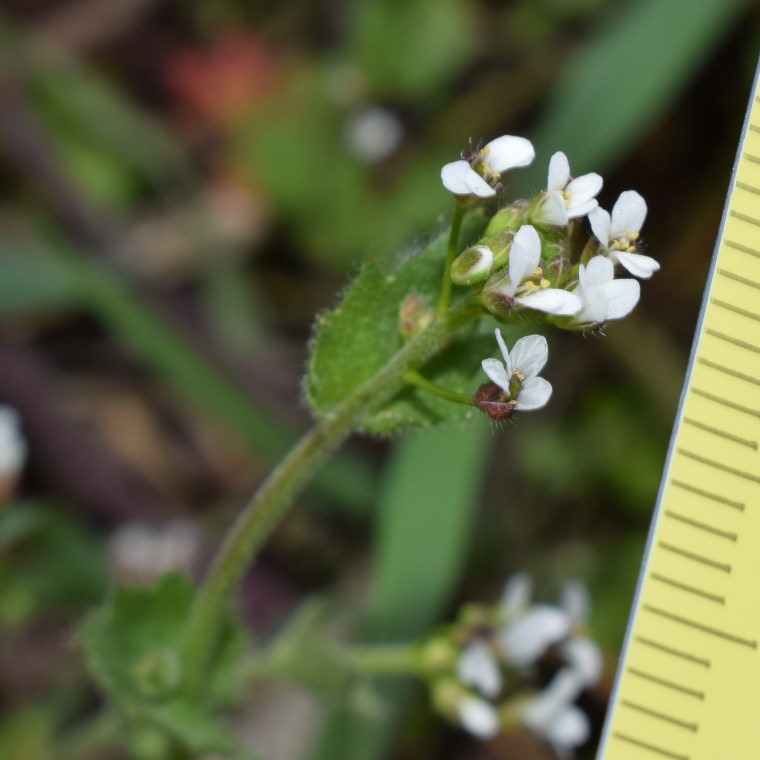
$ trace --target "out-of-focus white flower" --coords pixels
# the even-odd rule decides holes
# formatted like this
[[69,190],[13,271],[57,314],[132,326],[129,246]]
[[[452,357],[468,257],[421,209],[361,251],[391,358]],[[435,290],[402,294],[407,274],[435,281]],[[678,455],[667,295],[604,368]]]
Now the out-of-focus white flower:
[[202,537],[195,523],[187,519],[176,519],[159,528],[141,523],[130,523],[118,528],[112,536],[109,545],[109,553],[115,574],[121,580],[128,583],[140,583],[149,582],[171,571],[178,571],[192,576],[198,562],[202,541]]
[[482,198],[489,198],[495,196],[501,174],[511,169],[528,166],[536,156],[531,142],[521,137],[505,135],[488,142],[486,146],[463,159],[446,164],[441,171],[442,183],[446,189],[458,196],[474,196]]
[[563,610],[549,605],[536,605],[515,619],[507,621],[497,634],[499,644],[506,661],[516,667],[525,667],[534,663],[544,655],[548,648],[562,641],[569,636],[572,626],[571,620]]
[[510,354],[498,327],[495,333],[504,360],[504,364],[496,359],[489,358],[482,361],[482,368],[488,376],[504,393],[506,400],[512,401],[516,410],[524,411],[540,409],[547,404],[552,392],[551,383],[537,376],[548,360],[548,347],[545,337],[538,335],[525,336],[516,342]]
[[0,406],[0,481],[5,483],[14,481],[20,474],[26,460],[27,452],[27,443],[21,432],[20,417],[15,410],[7,406]]
[[647,214],[647,206],[642,196],[635,191],[626,191],[621,194],[613,207],[612,214],[599,207],[589,213],[589,220],[593,233],[612,261],[618,263],[634,276],[644,279],[650,278],[652,274],[660,269],[659,263],[654,259],[636,252],[641,229]]
[[541,223],[559,226],[565,226],[570,219],[584,216],[597,207],[598,203],[595,197],[602,188],[603,178],[594,172],[571,179],[569,162],[565,154],[559,150],[551,157],[548,174],[547,191],[533,215],[534,220]]
[[502,593],[501,602],[501,608],[507,618],[513,617],[527,609],[532,599],[533,587],[533,580],[529,574],[521,572],[511,576],[506,583]]
[[487,739],[495,737],[501,729],[501,722],[496,708],[489,702],[479,697],[472,695],[468,695],[462,698],[458,706],[458,712],[459,720],[463,728],[478,738]]
[[589,616],[591,603],[587,586],[583,582],[573,579],[564,582],[561,589],[560,596],[560,606],[564,609],[575,625],[585,623]]
[[368,163],[376,163],[390,156],[399,146],[403,138],[404,132],[403,125],[397,116],[387,109],[377,106],[372,106],[349,116],[345,126],[345,138],[350,152],[359,160]]
[[516,304],[522,307],[560,316],[570,316],[575,314],[583,307],[580,299],[569,291],[549,287],[549,281],[542,278],[539,266],[541,253],[541,240],[535,228],[529,225],[523,225],[514,236],[509,253],[508,275],[497,283],[487,286],[490,293],[497,293],[512,305]]
[[598,645],[592,639],[585,637],[570,638],[561,647],[561,653],[566,661],[569,668],[573,671],[584,688],[596,685],[603,674],[603,658]]
[[585,267],[582,263],[579,268],[579,283],[573,293],[580,297],[583,307],[573,318],[573,322],[584,325],[596,324],[622,318],[629,314],[638,302],[640,294],[640,287],[638,281],[631,279],[614,279],[614,264],[605,256],[594,256]]
[[492,652],[485,642],[477,640],[470,643],[464,650],[457,661],[457,676],[462,683],[475,688],[486,697],[495,697],[501,691],[503,680],[500,668]]

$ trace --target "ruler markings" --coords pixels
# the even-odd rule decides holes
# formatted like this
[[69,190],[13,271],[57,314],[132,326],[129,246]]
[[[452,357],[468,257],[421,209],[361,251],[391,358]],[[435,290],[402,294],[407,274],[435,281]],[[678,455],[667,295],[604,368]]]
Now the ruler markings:
[[750,123],[749,128],[751,131],[760,132],[760,126],[754,124],[751,124]]
[[755,257],[760,258],[760,250],[755,249],[749,246],[744,245],[727,239],[724,243],[725,246],[730,247],[736,250],[750,255]]
[[725,605],[725,597],[705,591],[697,587],[686,584],[675,579],[670,578],[659,573],[651,572],[650,577],[654,580],[660,582],[678,590],[698,596],[707,600],[712,601],[721,605]]
[[654,710],[628,700],[621,700],[621,705],[656,719],[664,721],[693,732],[698,732],[698,724],[691,722]]
[[736,501],[723,496],[694,486],[686,482],[675,479],[671,479],[671,484],[685,490],[721,504],[731,507],[740,511],[744,511],[746,505],[742,502]]
[[754,377],[725,366],[708,359],[700,357],[698,357],[697,362],[728,375],[754,385],[760,386],[760,379]]
[[736,186],[737,187],[743,190],[751,193],[760,195],[760,188],[754,186],[743,182],[737,181]]
[[760,347],[725,334],[710,328],[706,328],[705,334],[715,337],[744,349],[760,354]]
[[647,743],[616,731],[612,735],[616,738],[648,751],[673,760],[691,760],[690,756],[676,753],[658,746]]
[[721,397],[698,388],[692,388],[691,392],[706,399],[743,413],[747,414],[754,417],[760,418],[760,410],[753,409]]
[[[760,227],[760,219],[754,217],[734,210],[729,211],[731,216],[741,221]],[[760,164],[760,157],[752,157],[751,160],[755,161]]]
[[706,424],[692,418],[684,417],[682,421],[699,429],[725,439],[758,451],[758,445],[756,441],[746,439],[723,430]]
[[724,301],[711,297],[710,302],[722,308],[724,308],[739,315],[756,321],[760,321],[760,314],[744,309]]
[[747,152],[744,152],[744,157],[751,162],[760,164],[760,156],[756,156]]
[[705,699],[705,692],[694,689],[643,671],[633,667],[627,667],[626,670],[633,675],[658,685],[678,692],[702,701]]
[[649,638],[638,635],[634,639],[639,643],[662,652],[709,669],[712,666],[710,660],[661,643]]
[[682,448],[677,448],[678,453],[682,455],[712,467],[752,482],[760,484],[760,476],[732,467],[700,455]]
[[648,604],[642,604],[642,610],[663,617],[672,621],[733,643],[756,650],[758,645],[757,641],[736,635],[704,624],[675,614]]
[[737,541],[738,537],[736,533],[723,530],[681,514],[672,511],[667,508],[664,512],[665,516],[699,529],[729,540],[735,542]]
[[697,562],[729,574],[733,570],[729,564],[719,562],[699,554],[691,552],[687,550],[664,541],[658,541],[658,547],[687,559]]
[[[760,282],[747,278],[719,267],[716,272],[721,275],[745,285],[760,289]],[[758,190],[759,194],[760,190]]]

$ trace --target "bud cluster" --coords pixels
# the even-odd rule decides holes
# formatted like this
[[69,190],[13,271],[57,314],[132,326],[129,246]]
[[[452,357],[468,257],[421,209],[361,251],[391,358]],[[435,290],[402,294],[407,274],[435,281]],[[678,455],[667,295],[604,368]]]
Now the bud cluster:
[[[640,288],[637,279],[615,277],[616,270],[624,270],[638,278],[649,278],[660,266],[654,259],[641,253],[640,233],[647,211],[645,200],[634,190],[622,193],[610,213],[599,207],[596,197],[603,185],[602,177],[594,173],[572,178],[567,157],[560,151],[551,157],[546,189],[532,198],[518,200],[500,209],[491,219],[481,239],[458,255],[451,266],[450,277],[455,284],[473,288],[485,308],[504,323],[540,314],[559,327],[576,330],[594,329],[609,321],[627,316],[639,300]],[[509,169],[529,165],[535,155],[531,144],[523,138],[504,136],[442,168],[442,183],[463,202],[496,196],[503,191],[503,173]],[[586,216],[590,223],[590,235],[580,223]]]
[[[469,605],[463,607],[456,622],[429,639],[421,651],[422,668],[429,678],[434,707],[447,718],[479,738],[493,738],[503,730],[522,725],[551,744],[556,751],[564,756],[587,741],[590,734],[589,720],[575,703],[582,692],[596,684],[602,675],[603,665],[600,649],[584,632],[589,603],[585,587],[577,582],[568,582],[563,589],[560,605],[531,604],[532,583],[529,577],[519,573],[507,582],[501,601],[495,606]],[[553,671],[548,683],[539,683],[539,675],[548,669]]]

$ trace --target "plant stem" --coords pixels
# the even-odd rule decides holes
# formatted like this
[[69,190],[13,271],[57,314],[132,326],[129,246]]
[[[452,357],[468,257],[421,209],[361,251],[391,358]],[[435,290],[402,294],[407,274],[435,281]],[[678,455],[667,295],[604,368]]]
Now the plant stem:
[[420,366],[442,350],[458,328],[479,314],[467,301],[439,317],[402,347],[385,365],[328,413],[291,451],[261,486],[241,512],[227,535],[198,591],[187,625],[184,644],[185,680],[186,695],[192,699],[198,696],[223,623],[226,604],[236,584],[260,547],[320,466],[351,433],[359,417],[392,398],[404,385],[403,375],[410,368]]
[[416,675],[419,671],[419,654],[417,648],[414,644],[400,644],[396,645],[383,645],[356,647],[345,650],[342,654],[345,663],[349,669],[357,673],[369,675]]
[[440,297],[437,312],[438,317],[442,316],[447,312],[451,300],[453,284],[450,277],[450,270],[453,262],[458,252],[458,243],[460,230],[465,211],[465,207],[457,201],[450,231],[447,255],[444,267],[444,271]]
[[403,375],[403,380],[408,384],[413,385],[441,398],[452,402],[469,405],[473,405],[476,403],[474,398],[468,395],[449,390],[428,380],[415,370],[409,369]]

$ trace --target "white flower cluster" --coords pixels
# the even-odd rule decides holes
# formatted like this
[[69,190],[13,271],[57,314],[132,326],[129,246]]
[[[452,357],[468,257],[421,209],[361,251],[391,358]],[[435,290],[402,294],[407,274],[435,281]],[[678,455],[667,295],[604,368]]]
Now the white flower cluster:
[[[637,303],[640,295],[639,281],[631,278],[615,279],[615,267],[620,266],[635,277],[647,279],[660,267],[655,260],[638,252],[640,233],[647,211],[645,200],[635,191],[623,191],[610,214],[599,206],[596,198],[603,185],[602,177],[595,172],[572,178],[568,159],[563,152],[556,152],[550,159],[546,189],[528,203],[516,202],[510,224],[516,218],[521,222],[509,239],[508,266],[501,272],[499,265],[504,257],[494,252],[488,238],[464,252],[452,270],[452,279],[458,284],[476,284],[491,277],[482,289],[483,301],[490,310],[503,315],[526,310],[533,310],[565,319],[558,325],[575,329],[585,329],[627,316]],[[510,169],[528,166],[536,155],[533,146],[524,138],[506,135],[489,142],[485,147],[443,167],[441,176],[444,187],[454,193],[459,200],[493,198],[502,188],[502,174]],[[587,216],[595,239],[574,268],[567,267],[560,276],[547,275],[550,257],[542,264],[542,244],[547,238],[553,240],[573,221]],[[546,230],[548,234],[543,237],[535,227]],[[503,235],[494,238],[502,245]]]
[[27,457],[27,443],[21,431],[21,421],[19,415],[13,408],[0,405],[0,496],[7,496],[21,473]]
[[497,701],[504,685],[503,667],[528,673],[551,648],[564,663],[544,689],[531,699],[518,703],[517,715],[524,726],[550,743],[559,755],[566,755],[588,740],[590,732],[589,719],[574,703],[582,692],[598,682],[603,672],[602,655],[596,643],[582,633],[589,606],[587,591],[580,582],[568,582],[563,589],[560,606],[531,605],[532,583],[528,576],[520,574],[510,579],[506,585],[501,604],[502,622],[489,638],[477,638],[469,643],[460,654],[456,669],[459,681],[470,689],[460,701],[458,717],[462,726],[472,734],[481,738],[492,738],[500,732],[504,720]]

